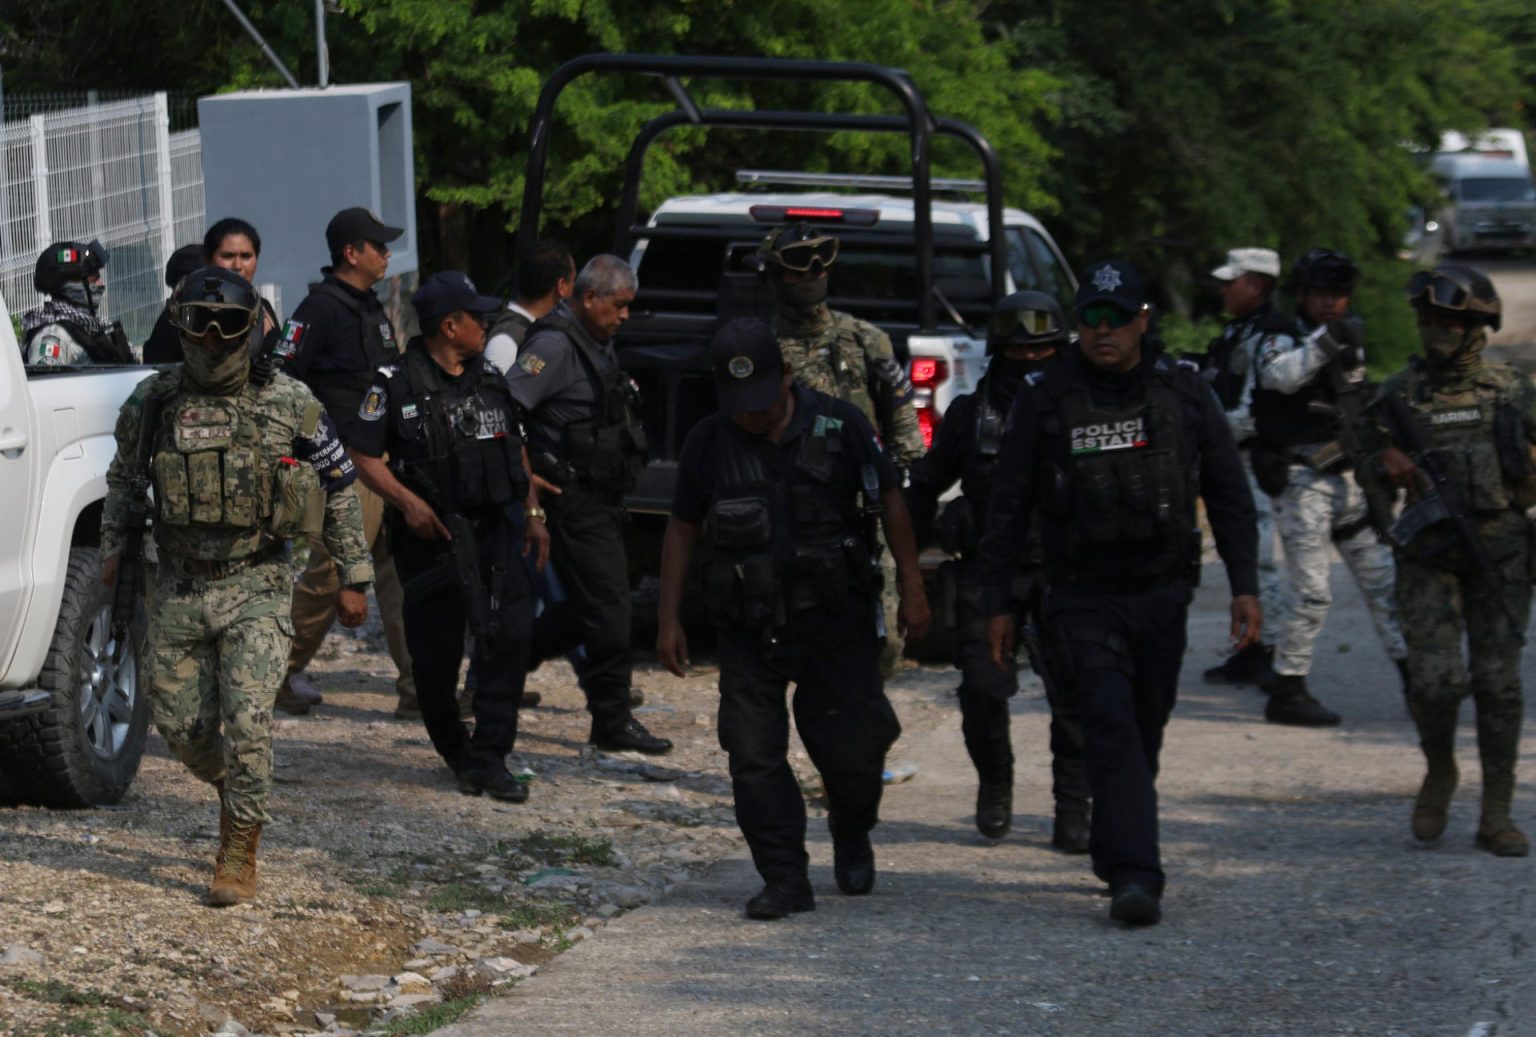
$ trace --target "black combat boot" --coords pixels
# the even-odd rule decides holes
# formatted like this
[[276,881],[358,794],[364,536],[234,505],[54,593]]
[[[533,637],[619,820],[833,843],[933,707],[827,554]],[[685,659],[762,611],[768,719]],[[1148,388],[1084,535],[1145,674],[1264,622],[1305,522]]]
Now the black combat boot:
[[651,734],[640,722],[632,717],[628,717],[617,723],[609,725],[601,724],[594,718],[588,741],[599,748],[612,751],[634,751],[654,755],[669,753],[674,746],[671,741]]
[[487,794],[499,801],[517,803],[527,802],[529,794],[528,784],[517,780],[502,767],[479,768],[473,767],[464,767],[456,770],[461,793],[476,796]]
[[807,878],[795,880],[770,880],[761,892],[749,899],[746,906],[746,917],[762,920],[779,919],[793,913],[815,911],[815,900],[813,891]]
[[855,835],[833,836],[834,860],[834,876],[840,891],[847,895],[865,895],[871,891],[875,882],[875,861],[869,834],[865,832]]
[[1053,827],[1052,845],[1068,854],[1083,854],[1088,852],[1090,847],[1090,822],[1088,814],[1080,810],[1060,808],[1056,810]]
[[1273,723],[1297,726],[1320,727],[1340,724],[1341,717],[1326,708],[1309,694],[1304,677],[1300,675],[1279,675],[1271,691],[1265,712],[1266,720]]
[[1206,670],[1203,675],[1205,683],[1230,685],[1252,685],[1263,686],[1273,680],[1272,662],[1273,648],[1254,644],[1230,656],[1223,664]]
[[1128,926],[1143,926],[1157,924],[1161,919],[1160,896],[1149,887],[1140,883],[1130,882],[1113,888],[1110,910],[1110,919]]
[[979,833],[989,839],[1001,839],[1010,831],[1013,793],[1013,782],[1011,776],[1005,781],[980,781],[977,794],[975,822]]

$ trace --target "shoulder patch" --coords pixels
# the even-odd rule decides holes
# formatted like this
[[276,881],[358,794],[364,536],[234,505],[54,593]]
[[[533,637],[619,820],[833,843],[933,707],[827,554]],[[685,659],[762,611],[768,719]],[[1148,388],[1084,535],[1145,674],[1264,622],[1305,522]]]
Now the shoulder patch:
[[290,359],[298,353],[307,328],[305,323],[290,319],[285,323],[278,341],[273,350],[276,355],[285,359]]
[[545,359],[535,354],[525,351],[516,362],[517,366],[531,376],[537,377],[546,365]]
[[1030,371],[1024,375],[1024,383],[1033,387],[1041,385],[1045,378],[1045,372],[1042,370]]
[[358,416],[361,420],[368,421],[380,420],[385,416],[387,395],[384,387],[377,384],[371,387],[360,406]]

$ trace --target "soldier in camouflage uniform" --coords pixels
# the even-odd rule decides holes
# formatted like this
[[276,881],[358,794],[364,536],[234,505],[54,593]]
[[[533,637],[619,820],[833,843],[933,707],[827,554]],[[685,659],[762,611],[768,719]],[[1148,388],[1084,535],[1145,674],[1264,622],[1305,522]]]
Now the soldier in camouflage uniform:
[[[1483,779],[1483,798],[1477,845],[1499,856],[1527,856],[1528,840],[1510,818],[1523,707],[1519,673],[1521,638],[1530,609],[1531,524],[1525,512],[1536,500],[1530,445],[1536,441],[1536,387],[1518,370],[1482,357],[1490,329],[1498,330],[1502,310],[1488,277],[1470,267],[1444,266],[1414,275],[1408,290],[1416,310],[1423,355],[1382,384],[1381,395],[1401,398],[1456,484],[1503,582],[1503,605],[1494,598],[1475,564],[1441,524],[1426,528],[1397,551],[1397,594],[1408,650],[1409,702],[1428,767],[1411,816],[1414,837],[1430,843],[1442,835],[1458,778],[1454,749],[1459,703],[1470,693],[1474,701]],[[1377,471],[1413,497],[1422,477],[1409,454],[1383,429],[1376,430],[1387,442],[1377,457]]]
[[[249,284],[231,271],[209,266],[183,278],[169,306],[186,362],[141,382],[121,409],[102,525],[103,581],[116,582],[136,476],[146,462],[154,493],[159,566],[148,598],[151,696],[153,719],[172,751],[199,777],[220,793],[220,842],[209,899],[217,907],[247,901],[256,895],[256,859],[271,784],[273,708],[292,640],[291,598],[292,576],[284,548],[286,539],[318,532],[344,572],[338,605],[343,623],[354,627],[365,617],[365,591],[373,575],[363,531],[352,465],[321,405],[303,384],[251,361],[250,342],[260,334],[258,298]],[[141,436],[155,437],[141,452]]]
[[[777,300],[774,328],[785,360],[799,384],[856,405],[870,420],[899,471],[904,472],[926,452],[914,405],[914,389],[886,334],[872,324],[827,307],[828,271],[838,252],[839,240],[805,223],[794,223],[771,233],[760,248],[760,264]],[[899,670],[904,642],[897,630],[898,596],[895,563],[889,550],[882,547],[883,609],[887,640],[882,651],[881,668],[887,679]]]

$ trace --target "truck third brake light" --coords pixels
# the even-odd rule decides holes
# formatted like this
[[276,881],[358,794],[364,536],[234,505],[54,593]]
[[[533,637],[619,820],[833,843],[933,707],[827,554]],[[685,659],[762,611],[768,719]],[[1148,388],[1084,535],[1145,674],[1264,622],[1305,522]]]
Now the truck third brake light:
[[874,209],[864,209],[799,205],[795,206],[759,204],[750,207],[749,213],[753,220],[762,223],[781,223],[799,220],[804,220],[822,223],[839,223],[847,226],[864,227],[874,226],[879,221],[879,211]]

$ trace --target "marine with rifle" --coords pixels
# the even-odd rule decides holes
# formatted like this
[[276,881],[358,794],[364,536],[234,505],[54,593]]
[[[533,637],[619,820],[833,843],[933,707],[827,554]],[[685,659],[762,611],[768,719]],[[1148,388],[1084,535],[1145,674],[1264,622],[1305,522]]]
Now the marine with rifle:
[[1415,274],[1407,289],[1417,315],[1422,354],[1386,380],[1369,412],[1382,445],[1369,472],[1407,494],[1405,508],[1390,530],[1397,561],[1398,601],[1407,642],[1408,700],[1426,762],[1426,775],[1415,801],[1410,827],[1416,839],[1430,844],[1442,837],[1459,776],[1454,749],[1460,702],[1473,697],[1484,787],[1476,845],[1498,856],[1526,857],[1530,844],[1510,816],[1523,710],[1519,665],[1531,600],[1532,526],[1525,510],[1536,503],[1536,470],[1531,455],[1536,436],[1536,389],[1525,374],[1483,356],[1490,331],[1499,329],[1502,305],[1491,281],[1480,271],[1466,266],[1445,265]]
[[1369,499],[1352,475],[1363,465],[1362,412],[1370,399],[1362,324],[1349,307],[1361,271],[1347,255],[1330,249],[1313,249],[1296,261],[1290,275],[1298,306],[1294,315],[1278,316],[1264,331],[1258,347],[1259,375],[1252,406],[1256,438],[1249,457],[1256,483],[1274,499],[1276,525],[1282,542],[1290,593],[1275,639],[1274,673],[1265,714],[1270,722],[1302,726],[1336,726],[1341,718],[1314,698],[1307,684],[1315,643],[1332,601],[1329,583],[1330,547],[1337,548],[1356,580],[1387,653],[1406,680],[1406,649],[1394,608],[1392,554],[1378,536],[1389,520],[1378,500]]

